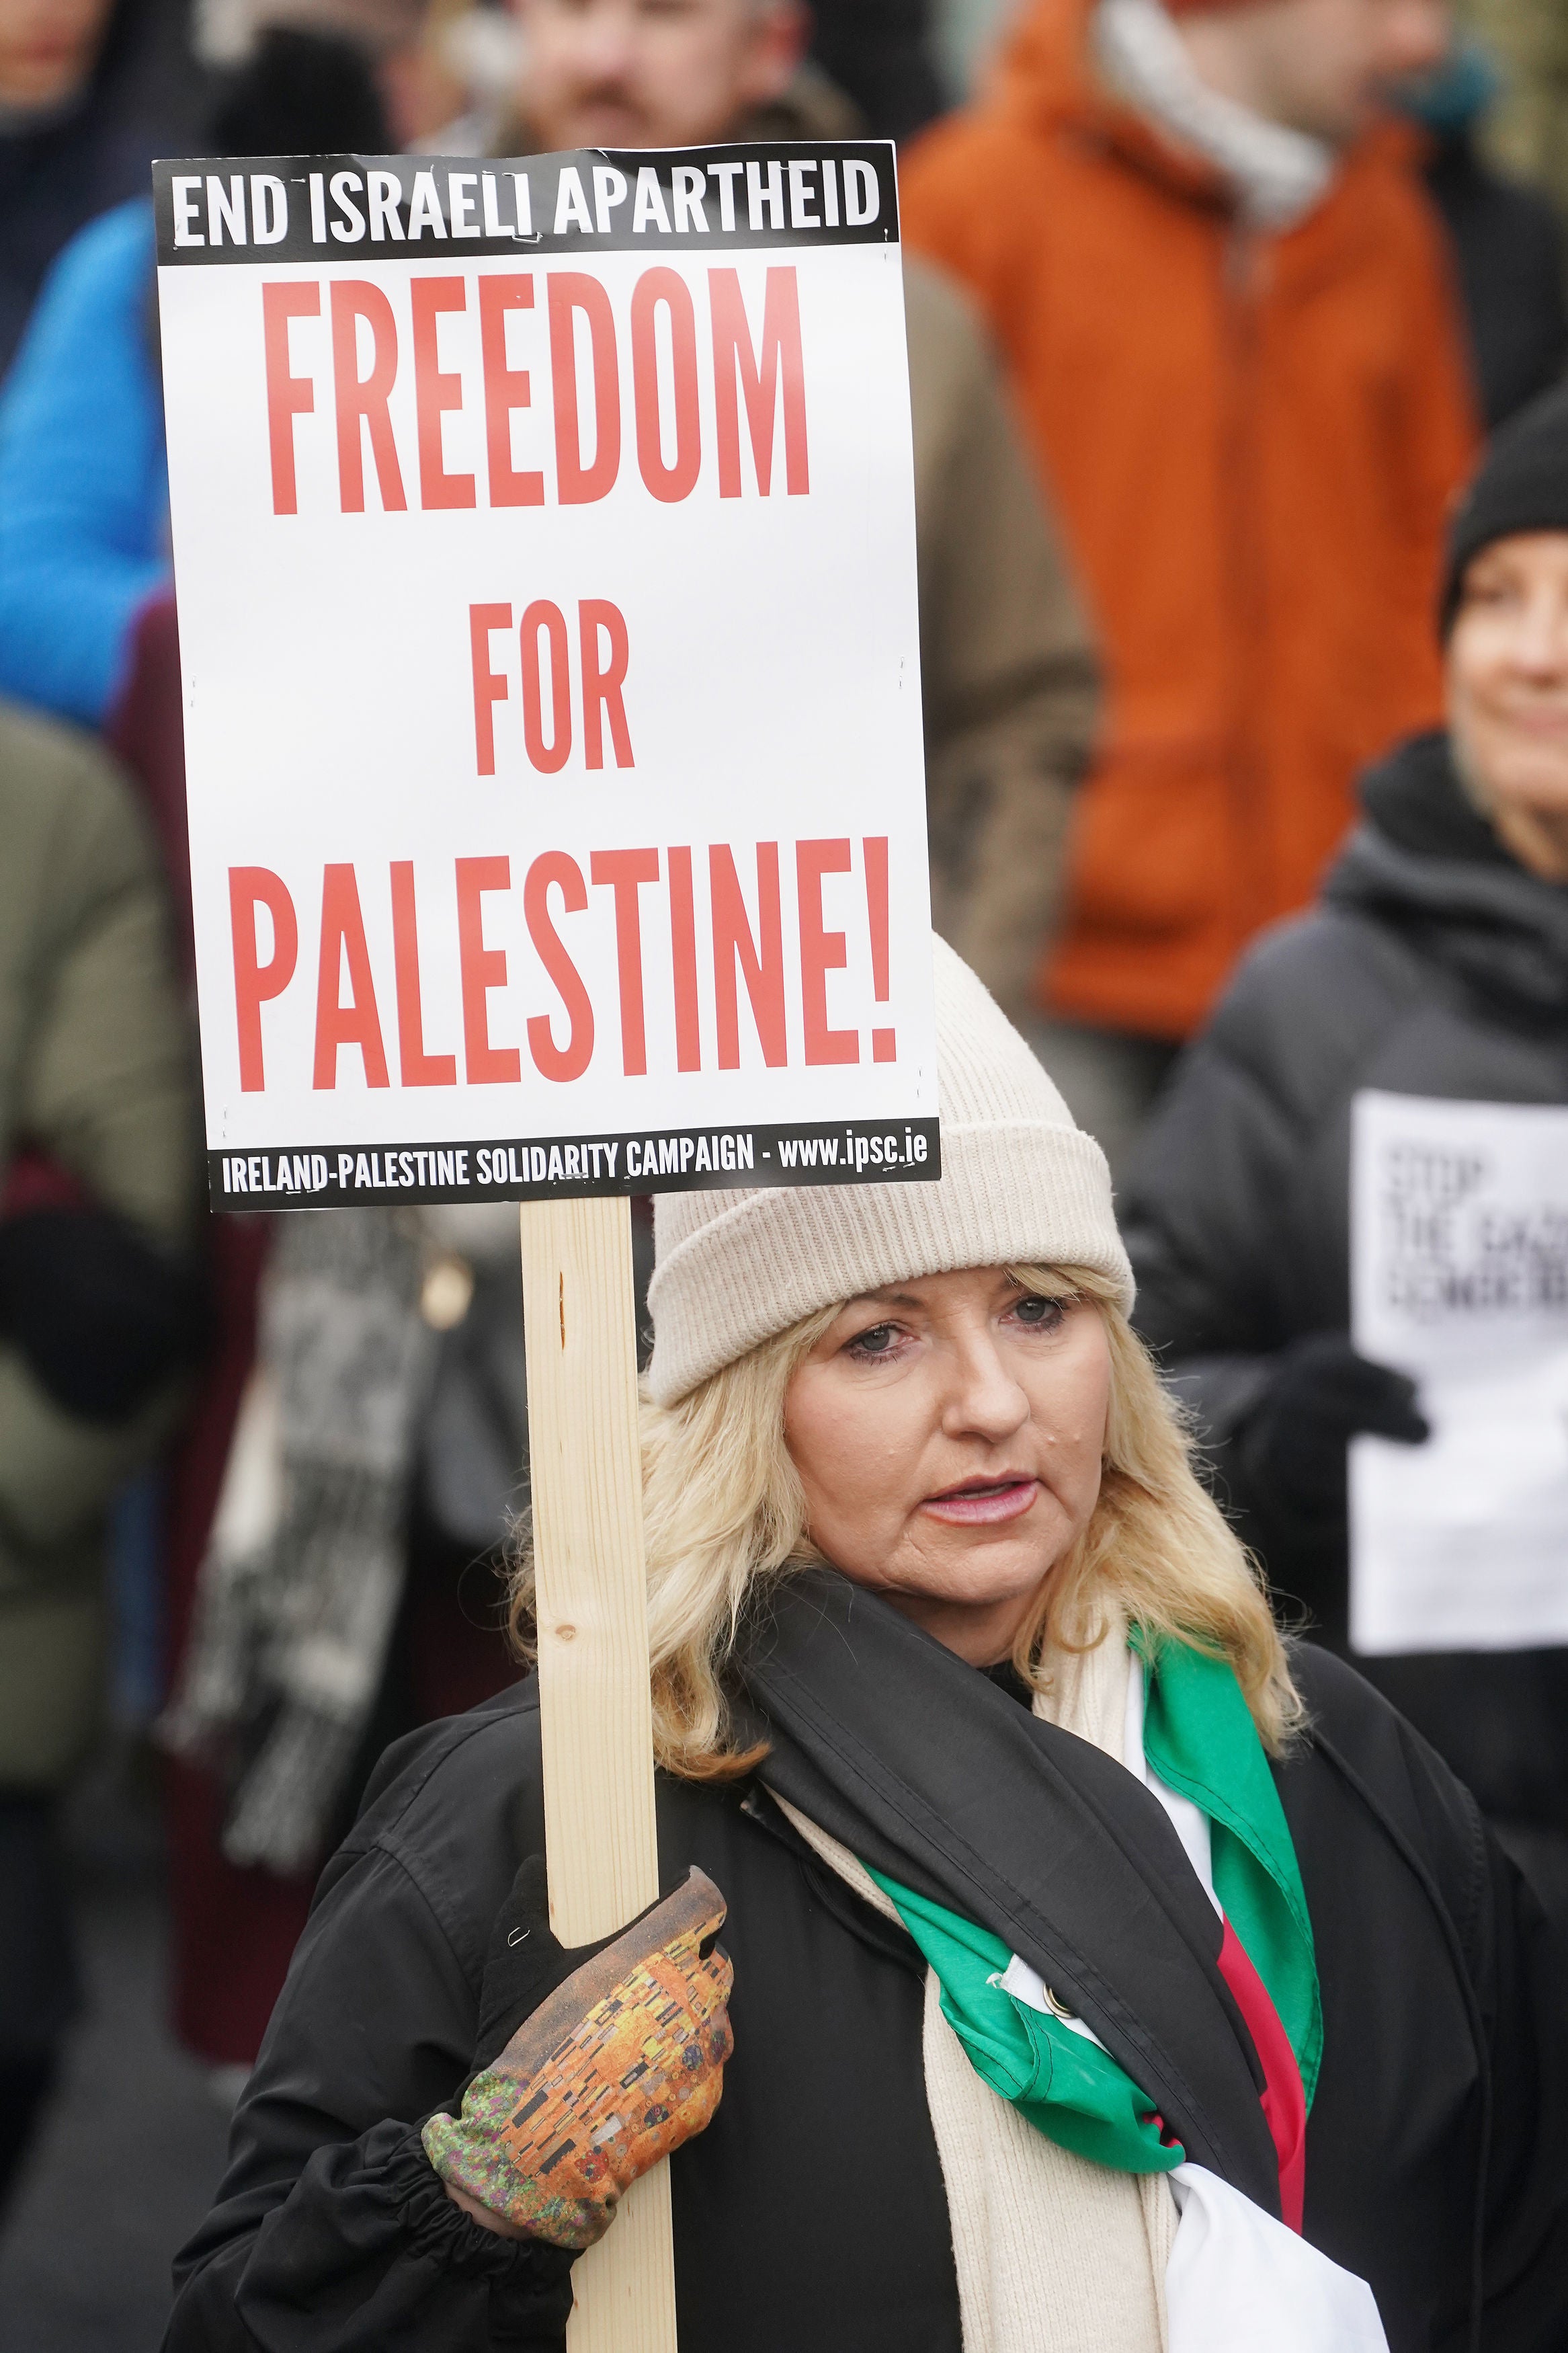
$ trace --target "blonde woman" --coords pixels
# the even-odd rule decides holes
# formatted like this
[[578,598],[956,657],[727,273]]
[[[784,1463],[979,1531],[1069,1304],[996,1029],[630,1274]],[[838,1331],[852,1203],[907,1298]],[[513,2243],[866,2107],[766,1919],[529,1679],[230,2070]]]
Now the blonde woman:
[[214,2213],[183,2256],[168,2347],[315,2353],[562,2347],[575,2253],[608,2229],[629,2180],[671,2151],[681,2353],[1374,2353],[1475,2345],[1545,2353],[1568,2331],[1568,2196],[1561,1988],[1534,1905],[1446,1769],[1344,1666],[1280,1639],[1244,1556],[1189,1469],[1184,1436],[1126,1318],[1131,1293],[1102,1157],[971,973],[938,944],[943,1174],[938,1185],[677,1195],[660,1202],[645,1463],[663,1901],[605,1947],[563,1953],[546,1926],[535,1687],[413,1738],[386,1758],[355,1833],[329,1870],[235,2128],[231,2167]]

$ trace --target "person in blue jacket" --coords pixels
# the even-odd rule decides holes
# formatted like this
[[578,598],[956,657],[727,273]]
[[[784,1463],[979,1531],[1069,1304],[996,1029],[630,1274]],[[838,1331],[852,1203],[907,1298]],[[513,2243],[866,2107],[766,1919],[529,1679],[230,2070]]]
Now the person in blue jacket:
[[[93,728],[109,717],[129,670],[137,617],[147,599],[169,585],[168,486],[157,340],[152,201],[137,198],[100,216],[72,237],[52,268],[0,396],[0,692]],[[220,154],[386,151],[394,143],[370,61],[355,44],[280,27],[268,33],[225,94],[202,144]]]
[[166,457],[155,347],[153,215],[150,201],[137,199],[115,208],[77,234],[56,264],[0,400],[0,691],[93,728],[102,722],[121,683],[140,606],[169,578]]

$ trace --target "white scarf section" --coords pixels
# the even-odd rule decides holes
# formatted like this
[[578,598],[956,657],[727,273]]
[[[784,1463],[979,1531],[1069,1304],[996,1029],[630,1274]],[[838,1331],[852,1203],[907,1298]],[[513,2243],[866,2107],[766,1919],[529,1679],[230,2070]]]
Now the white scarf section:
[[[950,2211],[964,2353],[1388,2353],[1372,2291],[1205,2168],[1186,2163],[1170,2174],[1136,2176],[1097,2165],[1048,2140],[982,2079],[942,2011],[936,1974],[927,1971],[922,2035],[926,2094]],[[1057,1654],[1049,1693],[1037,1696],[1033,1712],[1100,1747],[1144,1780],[1164,1807],[1213,1902],[1207,1817],[1152,1776],[1142,1751],[1144,1675],[1117,1621],[1091,1651]],[[896,1920],[893,1904],[850,1851],[781,1798],[780,1808],[821,1860],[875,1911]],[[1047,2007],[1039,1975],[1016,1955],[1001,1982],[1016,1999],[1037,2009]]]
[[1262,228],[1287,229],[1312,209],[1327,191],[1337,165],[1334,152],[1327,143],[1264,118],[1211,89],[1198,75],[1177,26],[1158,0],[1100,0],[1093,21],[1093,37],[1100,64],[1116,89],[1162,131],[1209,160],[1231,182],[1246,217]]

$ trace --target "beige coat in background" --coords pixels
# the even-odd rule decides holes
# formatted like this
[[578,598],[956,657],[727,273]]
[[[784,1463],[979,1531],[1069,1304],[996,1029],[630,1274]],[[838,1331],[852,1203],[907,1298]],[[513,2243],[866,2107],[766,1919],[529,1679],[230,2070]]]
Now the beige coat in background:
[[934,267],[906,253],[904,272],[913,433],[923,697],[933,923],[1016,1023],[1036,1017],[1033,982],[1056,920],[1073,791],[1089,761],[1099,709],[1098,670],[1082,612],[1003,392],[984,333],[963,292]]

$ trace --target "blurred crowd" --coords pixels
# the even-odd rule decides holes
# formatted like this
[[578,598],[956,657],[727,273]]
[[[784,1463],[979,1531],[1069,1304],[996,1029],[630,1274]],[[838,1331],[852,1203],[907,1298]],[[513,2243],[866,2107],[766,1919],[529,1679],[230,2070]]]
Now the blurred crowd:
[[[178,2034],[215,2071],[251,2063],[323,1860],[387,1740],[504,1685],[500,1555],[526,1488],[526,1410],[515,1219],[504,1208],[214,1219],[204,1205],[179,684],[147,178],[153,156],[419,150],[490,154],[874,132],[900,142],[935,922],[1018,1022],[1112,1164],[1146,1336],[1186,1396],[1215,1479],[1292,1621],[1349,1644],[1346,1442],[1364,1431],[1418,1447],[1427,1434],[1418,1387],[1351,1342],[1350,1126],[1356,1091],[1565,1105],[1568,1101],[1568,11],[1539,0],[0,0],[0,2200],[47,2097],[77,1998],[58,1810],[115,1703],[161,1760]],[[1568,1911],[1568,1653],[1559,1649],[1373,1660],[1368,1668],[1463,1775],[1550,1902]]]

